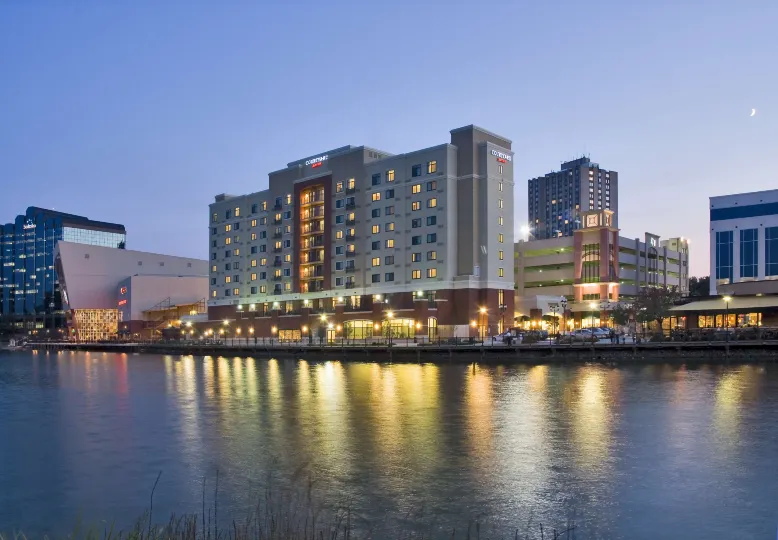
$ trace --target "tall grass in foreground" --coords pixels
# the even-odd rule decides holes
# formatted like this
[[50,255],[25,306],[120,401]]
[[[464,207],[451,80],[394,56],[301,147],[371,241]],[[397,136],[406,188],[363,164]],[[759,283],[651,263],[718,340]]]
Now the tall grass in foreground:
[[[42,540],[201,540],[418,540],[437,538],[475,540],[572,540],[577,539],[573,523],[559,528],[549,528],[542,525],[529,523],[508,533],[488,529],[478,520],[463,523],[462,528],[444,528],[437,525],[434,516],[425,517],[416,511],[394,519],[389,516],[376,520],[368,520],[355,515],[348,506],[324,510],[314,503],[310,480],[306,489],[286,493],[280,490],[267,488],[252,507],[239,519],[219,520],[218,491],[218,473],[213,503],[206,507],[205,480],[203,484],[203,504],[201,513],[172,515],[164,522],[154,522],[153,497],[159,477],[152,490],[149,508],[128,530],[116,530],[113,525],[101,527],[76,525],[71,533],[61,536],[44,536]],[[20,531],[9,534],[0,534],[0,540],[33,540]]]

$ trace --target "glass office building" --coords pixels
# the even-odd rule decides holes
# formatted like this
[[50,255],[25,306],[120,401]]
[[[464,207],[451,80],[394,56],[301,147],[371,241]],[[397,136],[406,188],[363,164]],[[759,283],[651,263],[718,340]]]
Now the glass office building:
[[62,310],[58,280],[54,265],[53,254],[58,240],[123,249],[126,241],[126,233],[123,225],[96,221],[80,216],[34,207],[30,207],[12,223],[0,226],[0,332],[54,331],[64,326],[64,314]]

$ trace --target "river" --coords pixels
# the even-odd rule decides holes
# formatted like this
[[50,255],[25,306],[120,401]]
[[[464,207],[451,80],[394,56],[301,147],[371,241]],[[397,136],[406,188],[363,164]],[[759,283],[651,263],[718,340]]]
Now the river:
[[162,471],[154,496],[154,514],[201,511],[204,479],[210,500],[218,469],[221,512],[239,514],[269,483],[287,491],[312,481],[314,496],[328,505],[348,504],[362,523],[385,522],[386,530],[376,528],[375,537],[387,536],[397,521],[427,523],[431,536],[447,537],[477,520],[494,537],[514,538],[514,531],[576,524],[575,538],[665,538],[746,539],[775,538],[778,513],[778,367],[771,365],[610,367],[599,365],[500,366],[318,362],[256,358],[181,357],[100,353],[0,353],[0,531],[23,530],[31,535],[68,533],[77,519],[91,523],[114,520],[123,527],[148,509],[153,482]]

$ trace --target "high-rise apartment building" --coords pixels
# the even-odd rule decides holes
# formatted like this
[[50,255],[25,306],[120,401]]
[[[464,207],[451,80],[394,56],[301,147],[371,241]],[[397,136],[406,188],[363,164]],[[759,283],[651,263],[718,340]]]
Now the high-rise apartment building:
[[586,157],[563,163],[560,170],[529,180],[528,187],[528,210],[530,239],[548,239],[563,236],[573,236],[573,231],[582,227],[581,216],[586,211],[606,209],[614,211],[614,220],[618,214],[618,173],[614,171],[606,171]]
[[476,332],[496,332],[513,314],[512,236],[513,226],[513,157],[510,140],[472,125],[451,131],[451,142],[397,156],[367,147],[346,146],[294,161],[269,175],[269,189],[243,196],[219,195],[210,206],[210,281],[209,320],[229,322],[223,326],[246,335],[295,339],[306,336],[359,338],[381,335],[424,336],[471,335]]
[[64,323],[58,278],[54,263],[54,249],[58,240],[116,248],[124,248],[126,240],[124,225],[94,221],[85,217],[34,207],[30,207],[12,223],[0,226],[0,329],[9,332],[39,328],[60,328]]

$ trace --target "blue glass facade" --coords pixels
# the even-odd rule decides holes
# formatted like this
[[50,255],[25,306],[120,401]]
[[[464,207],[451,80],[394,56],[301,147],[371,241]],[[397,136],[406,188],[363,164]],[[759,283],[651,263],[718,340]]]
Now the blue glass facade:
[[124,248],[126,240],[125,228],[121,225],[94,221],[84,217],[34,207],[30,207],[12,223],[0,226],[0,330],[15,331],[39,328],[54,328],[62,325],[64,321],[62,311],[58,280],[54,264],[54,248],[58,240],[120,248]]
[[765,227],[765,276],[767,277],[778,276],[778,227]]
[[758,229],[755,228],[751,229],[742,229],[739,231],[740,241],[740,278],[757,278],[758,274]]
[[733,279],[733,231],[721,231],[716,233],[716,280],[725,280],[728,284]]

